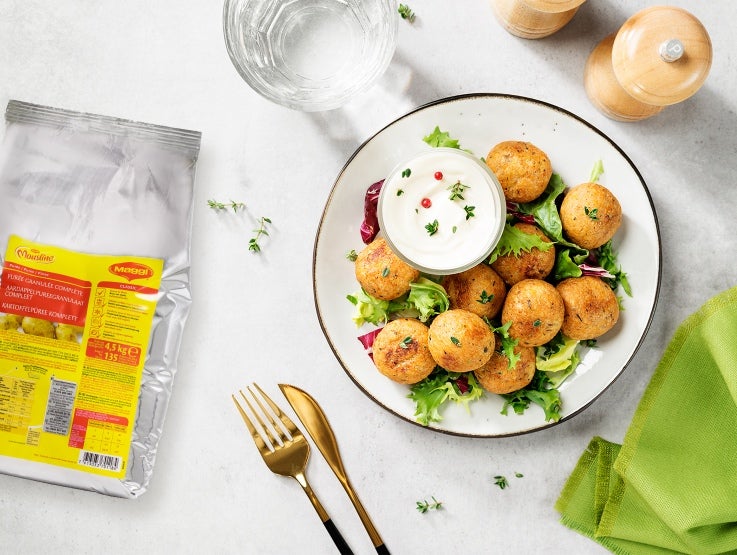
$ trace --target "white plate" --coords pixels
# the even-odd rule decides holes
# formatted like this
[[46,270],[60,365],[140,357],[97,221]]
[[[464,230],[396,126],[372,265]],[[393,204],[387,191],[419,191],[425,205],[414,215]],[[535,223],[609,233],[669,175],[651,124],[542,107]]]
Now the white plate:
[[[585,409],[619,376],[640,345],[652,319],[660,287],[661,259],[658,224],[651,198],[642,177],[623,151],[601,132],[580,118],[556,106],[523,97],[493,94],[473,94],[443,99],[421,107],[389,124],[357,149],[338,176],[326,204],[314,244],[313,282],[317,314],[328,342],[345,371],[362,391],[381,406],[403,419],[415,423],[414,404],[408,397],[409,387],[392,382],[378,372],[356,337],[374,327],[368,325],[357,329],[351,319],[354,309],[345,296],[358,290],[352,263],[345,258],[349,251],[363,248],[359,230],[363,215],[364,193],[369,185],[383,178],[400,160],[430,148],[421,139],[438,126],[479,157],[485,156],[493,145],[504,140],[522,140],[532,142],[548,154],[554,169],[569,187],[587,181],[596,160],[602,160],[605,172],[599,181],[616,195],[623,207],[623,223],[614,240],[619,262],[627,275],[633,291],[633,298],[623,295],[624,310],[616,327],[598,340],[598,348],[587,350],[576,372],[561,387],[562,421]],[[460,406],[450,403],[442,413],[443,420],[430,426],[433,430],[473,437],[497,437],[536,431],[554,424],[545,421],[542,409],[532,404],[523,415],[517,415],[510,409],[507,416],[500,414],[503,402],[499,396],[488,394],[482,399],[470,405],[470,413]]]

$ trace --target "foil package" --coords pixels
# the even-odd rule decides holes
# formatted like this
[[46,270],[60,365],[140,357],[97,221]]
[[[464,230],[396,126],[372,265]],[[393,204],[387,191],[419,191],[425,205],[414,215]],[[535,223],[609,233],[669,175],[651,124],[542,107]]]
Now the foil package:
[[11,100],[5,112],[6,128],[0,151],[0,267],[3,263],[10,236],[84,253],[149,257],[163,260],[163,269],[138,395],[138,404],[125,474],[121,479],[35,461],[0,455],[0,472],[119,497],[134,498],[145,492],[151,477],[176,370],[181,337],[190,306],[190,246],[195,170],[202,135],[198,132],[49,107]]

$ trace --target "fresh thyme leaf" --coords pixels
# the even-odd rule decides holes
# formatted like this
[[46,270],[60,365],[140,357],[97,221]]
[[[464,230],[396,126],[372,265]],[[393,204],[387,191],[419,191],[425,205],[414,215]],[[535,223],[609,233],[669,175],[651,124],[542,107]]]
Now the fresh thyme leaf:
[[405,178],[409,177],[411,174],[411,169],[409,168],[407,168],[403,170],[401,174],[402,177]]
[[494,476],[494,484],[498,486],[502,490],[509,486],[508,481],[506,477],[501,475],[496,475],[498,476]]
[[450,184],[447,188],[451,193],[448,200],[466,200],[463,196],[463,192],[471,186],[463,184],[459,179],[455,184]]
[[346,254],[346,259],[350,261],[355,262],[357,258],[358,255],[354,248],[350,251]]
[[437,219],[434,220],[434,221],[425,225],[425,228],[430,236],[431,236],[437,233],[439,224]]
[[453,344],[460,347],[461,343],[459,339],[453,336],[451,336],[450,339]]
[[469,206],[467,205],[463,207],[466,214],[466,215],[465,219],[468,220],[476,215],[474,213],[475,206]]
[[245,209],[246,207],[245,203],[239,202],[232,200],[226,203],[221,202],[213,199],[208,199],[207,203],[209,207],[217,211],[227,210],[229,208],[236,212],[240,209]]
[[442,502],[435,500],[437,499],[432,495],[432,502],[428,503],[427,500],[419,501],[416,502],[416,507],[419,512],[424,514],[429,510],[438,510],[442,508]]
[[404,190],[400,189],[398,189],[396,193],[396,196],[402,196],[400,195],[404,194]]
[[410,23],[413,23],[415,19],[415,14],[410,7],[406,4],[400,4],[398,8],[398,13],[400,14],[401,18],[406,20]]
[[400,343],[400,347],[404,349],[408,349],[410,344],[412,344],[413,340],[411,336],[406,336]]
[[383,276],[381,277],[386,277],[389,275],[390,271],[388,267],[384,267],[381,274]]
[[586,216],[588,216],[591,220],[596,221],[599,219],[598,216],[598,208],[589,209],[591,208],[585,206],[584,209]]
[[484,290],[482,290],[481,294],[479,299],[477,299],[477,302],[481,304],[487,304],[493,300],[494,298],[494,294],[490,295]]
[[259,220],[259,226],[257,229],[253,230],[255,234],[249,241],[249,250],[256,253],[261,252],[261,247],[258,241],[264,236],[270,236],[266,228],[267,224],[271,224],[272,222],[270,218],[262,216]]
[[519,472],[515,472],[515,477],[520,478],[524,477],[524,475],[523,474]]

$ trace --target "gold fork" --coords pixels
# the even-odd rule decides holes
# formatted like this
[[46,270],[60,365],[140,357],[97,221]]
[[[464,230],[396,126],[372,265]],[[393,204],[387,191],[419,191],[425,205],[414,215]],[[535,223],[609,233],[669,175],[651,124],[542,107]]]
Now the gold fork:
[[[253,386],[270,407],[271,413],[266,409],[259,398],[249,386],[247,389],[263,416],[271,425],[267,425],[243,392],[239,390],[241,396],[257,423],[257,428],[235,395],[231,396],[247,427],[266,465],[273,473],[295,478],[307,495],[341,555],[354,555],[351,550],[312,490],[304,474],[310,452],[309,444],[299,429],[261,389],[255,382]],[[283,423],[283,427],[273,418],[272,414]]]

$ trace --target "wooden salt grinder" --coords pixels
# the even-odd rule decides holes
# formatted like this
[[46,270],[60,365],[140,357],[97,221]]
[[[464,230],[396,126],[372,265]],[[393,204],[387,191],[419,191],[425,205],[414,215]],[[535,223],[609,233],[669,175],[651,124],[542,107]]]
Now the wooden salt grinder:
[[491,0],[497,18],[505,29],[510,33],[516,36],[527,39],[538,39],[551,35],[567,24],[575,14],[580,6],[586,0]]
[[701,22],[688,12],[680,8],[663,6],[657,6],[642,10],[627,20],[617,33],[604,38],[592,52],[585,67],[584,78],[585,89],[592,103],[607,116],[615,120],[627,122],[638,121],[659,113],[665,106],[678,103],[695,94],[707,77],[712,62],[712,48],[709,36]]

